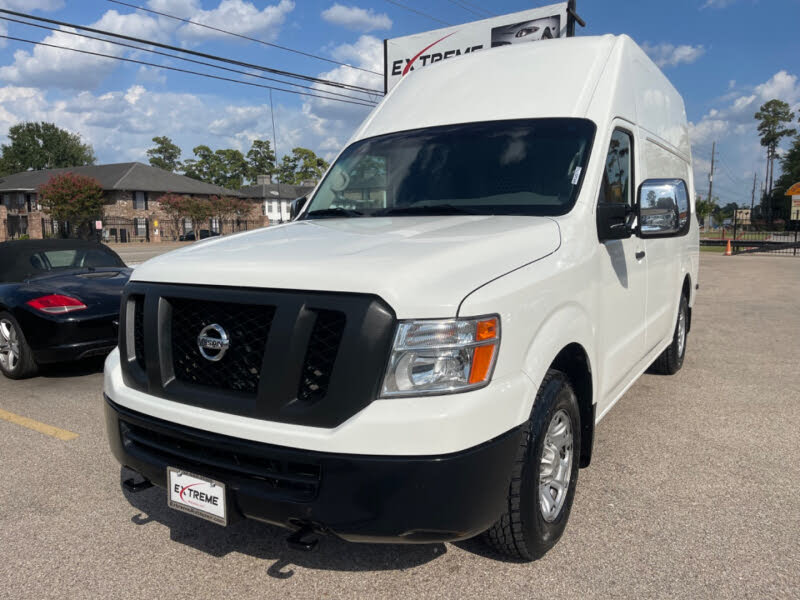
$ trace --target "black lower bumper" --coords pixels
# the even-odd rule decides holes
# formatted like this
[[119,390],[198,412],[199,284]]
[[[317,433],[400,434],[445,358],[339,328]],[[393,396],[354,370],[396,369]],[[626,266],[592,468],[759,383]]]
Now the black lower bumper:
[[58,315],[42,315],[28,309],[17,309],[15,315],[33,352],[34,360],[39,364],[76,360],[108,354],[116,347],[118,339],[117,326],[119,316],[117,313],[74,317]]
[[108,355],[117,345],[117,339],[106,339],[86,342],[47,347],[32,351],[37,364],[73,361]]
[[105,411],[108,435],[112,452],[120,463],[133,469],[160,487],[165,487],[167,465],[223,481],[227,487],[230,513],[294,529],[306,526],[353,541],[392,542],[437,542],[469,538],[489,528],[504,510],[514,461],[523,431],[516,428],[495,439],[467,450],[447,455],[419,457],[366,456],[314,452],[252,442],[177,425],[128,410],[106,398]]

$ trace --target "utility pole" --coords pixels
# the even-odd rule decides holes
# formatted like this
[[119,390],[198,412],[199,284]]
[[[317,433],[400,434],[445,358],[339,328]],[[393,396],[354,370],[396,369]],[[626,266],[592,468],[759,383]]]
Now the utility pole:
[[751,215],[754,208],[754,202],[756,186],[756,179],[757,175],[754,169],[754,175],[752,192],[751,201]]
[[712,203],[713,179],[715,164],[715,148],[716,142],[714,141],[712,145],[711,168],[709,175],[709,180],[708,201],[710,207]]

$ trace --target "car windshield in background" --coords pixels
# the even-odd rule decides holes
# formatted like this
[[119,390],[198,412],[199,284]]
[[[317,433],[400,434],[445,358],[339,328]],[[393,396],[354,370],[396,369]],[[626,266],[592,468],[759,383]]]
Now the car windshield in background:
[[535,119],[485,122],[436,127],[395,133],[357,141],[344,151],[326,176],[304,215],[304,219],[388,216],[452,215],[475,214],[560,215],[568,212],[576,200],[595,132],[594,123],[584,119]]
[[17,282],[41,276],[75,269],[124,268],[124,263],[113,251],[101,245],[66,240],[62,243],[44,240],[38,243],[34,241],[26,242],[6,242],[0,250],[0,257],[3,263],[0,267],[0,282]]

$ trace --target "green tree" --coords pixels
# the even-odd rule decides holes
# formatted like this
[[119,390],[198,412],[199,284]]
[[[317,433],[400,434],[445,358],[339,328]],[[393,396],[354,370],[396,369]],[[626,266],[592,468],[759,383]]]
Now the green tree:
[[715,204],[714,199],[710,200],[700,195],[697,195],[695,209],[698,220],[700,224],[704,224],[706,217],[714,212]]
[[169,225],[169,234],[166,233],[167,227],[162,224],[162,230],[164,230],[163,237],[167,237],[171,236],[173,240],[177,239],[181,232],[181,220],[188,217],[187,205],[190,199],[186,196],[171,193],[167,193],[159,198],[159,204],[166,217],[166,221]]
[[765,199],[767,204],[766,209],[767,217],[771,222],[773,209],[772,197],[774,161],[777,148],[783,138],[795,134],[797,130],[784,126],[795,118],[787,103],[776,99],[772,99],[761,106],[753,117],[759,121],[758,128],[761,145],[766,148],[767,166]]
[[148,157],[151,166],[163,169],[172,172],[180,170],[181,166],[180,160],[181,148],[174,144],[170,138],[165,136],[157,136],[151,139],[156,145],[154,148],[148,149],[146,153]]
[[793,141],[792,145],[786,153],[782,156],[780,161],[781,169],[781,175],[777,180],[775,184],[775,189],[783,195],[794,183],[800,182],[800,134]]
[[0,146],[0,176],[22,171],[90,165],[96,161],[92,146],[82,143],[80,136],[59,128],[54,123],[40,122],[25,122],[10,127],[7,136],[11,143]]
[[184,173],[186,176],[206,182],[212,183],[215,173],[218,171],[217,158],[209,147],[205,145],[200,145],[193,148],[194,159],[188,159],[183,163]]
[[224,197],[212,196],[209,199],[211,207],[211,216],[217,217],[221,220],[228,220],[240,217],[247,216],[252,206],[244,200],[232,197],[222,196]]
[[39,202],[53,219],[60,222],[69,222],[71,226],[71,234],[85,238],[92,232],[91,221],[102,215],[103,199],[103,190],[99,183],[91,177],[69,173],[53,176],[49,181],[38,188]]
[[183,207],[184,212],[186,217],[190,219],[192,223],[192,229],[195,231],[202,229],[201,225],[208,221],[209,218],[213,216],[213,211],[212,206],[209,200],[204,198],[186,197]]
[[248,163],[248,177],[251,182],[256,183],[257,175],[270,175],[276,171],[276,157],[268,140],[254,140],[246,156]]
[[193,148],[195,159],[187,159],[184,163],[184,173],[188,176],[209,183],[232,189],[238,189],[248,175],[248,163],[244,156],[239,150],[231,149],[220,149],[213,151],[207,146],[201,145]]
[[297,147],[292,150],[292,155],[284,155],[278,170],[278,176],[279,182],[298,185],[305,181],[313,180],[318,181],[322,176],[328,167],[328,163],[320,157],[317,157],[313,151],[302,147]]
[[218,157],[218,170],[214,178],[213,183],[226,188],[235,190],[240,188],[248,177],[249,171],[248,163],[241,151],[233,149],[223,149],[215,151],[215,156]]

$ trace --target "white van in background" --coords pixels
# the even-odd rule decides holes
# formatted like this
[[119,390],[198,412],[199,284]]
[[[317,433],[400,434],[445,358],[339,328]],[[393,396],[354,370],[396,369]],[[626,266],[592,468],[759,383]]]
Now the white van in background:
[[151,483],[167,488],[169,506],[223,524],[245,516],[296,530],[289,541],[310,549],[312,533],[325,533],[356,541],[425,542],[463,539],[483,533],[498,551],[529,560],[551,549],[566,528],[580,468],[590,465],[595,425],[647,368],[670,375],[682,367],[697,284],[699,248],[687,123],[682,98],[644,52],[627,35],[557,39],[539,44],[519,44],[445,61],[405,76],[364,122],[291,223],[204,242],[152,259],[135,270],[123,296],[119,348],[107,359],[104,386],[108,435],[114,456],[146,480],[126,484],[133,492]]

